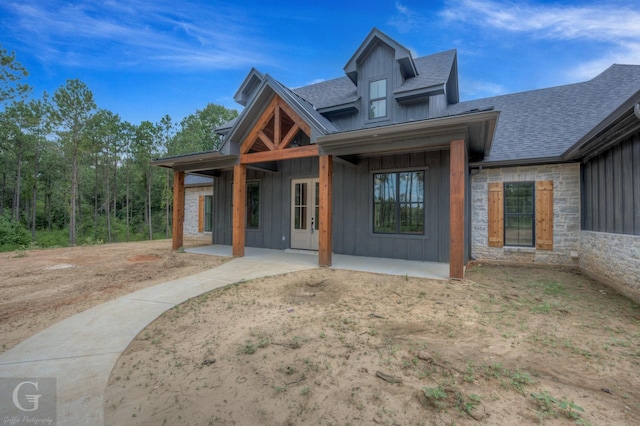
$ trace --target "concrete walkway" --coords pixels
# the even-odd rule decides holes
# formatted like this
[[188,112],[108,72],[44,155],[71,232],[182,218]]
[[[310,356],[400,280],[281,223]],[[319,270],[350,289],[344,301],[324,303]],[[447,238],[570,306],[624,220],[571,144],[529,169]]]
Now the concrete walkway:
[[[290,253],[274,250],[247,249],[245,257],[234,259],[216,268],[197,274],[144,289],[105,303],[66,319],[31,337],[0,356],[0,378],[56,378],[57,384],[56,414],[58,425],[104,425],[104,393],[111,372],[121,354],[135,337],[151,322],[172,307],[201,294],[239,281],[303,270],[317,268],[317,256],[301,253]],[[412,276],[425,276],[424,271],[433,271],[427,274],[430,278],[446,278],[448,274],[448,264],[427,264],[423,262],[391,261],[384,259],[359,258],[346,256],[334,256],[334,264],[336,269],[352,269]],[[209,254],[227,255],[225,246],[213,246],[188,250],[200,253],[205,251]]]

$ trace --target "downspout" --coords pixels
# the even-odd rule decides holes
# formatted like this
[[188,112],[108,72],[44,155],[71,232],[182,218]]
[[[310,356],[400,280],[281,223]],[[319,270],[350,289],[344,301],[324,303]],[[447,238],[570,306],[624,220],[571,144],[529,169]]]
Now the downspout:
[[640,102],[638,103],[636,103],[634,107],[634,113],[637,118],[640,119]]

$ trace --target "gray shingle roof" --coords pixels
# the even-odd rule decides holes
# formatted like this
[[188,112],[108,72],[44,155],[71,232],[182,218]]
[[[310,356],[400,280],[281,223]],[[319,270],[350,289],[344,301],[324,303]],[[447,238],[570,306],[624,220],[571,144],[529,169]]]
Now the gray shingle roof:
[[358,99],[356,87],[347,76],[302,87],[293,89],[294,92],[306,100],[317,109],[350,103]]
[[404,81],[402,85],[396,92],[399,92],[434,86],[447,83],[456,54],[456,50],[450,50],[435,54],[414,59],[418,73],[417,77],[410,78]]
[[463,102],[448,107],[448,114],[452,115],[478,108],[493,107],[500,112],[490,156],[484,159],[484,163],[541,158],[558,158],[568,149],[640,88],[640,65],[613,65],[595,78],[586,82],[512,94]]

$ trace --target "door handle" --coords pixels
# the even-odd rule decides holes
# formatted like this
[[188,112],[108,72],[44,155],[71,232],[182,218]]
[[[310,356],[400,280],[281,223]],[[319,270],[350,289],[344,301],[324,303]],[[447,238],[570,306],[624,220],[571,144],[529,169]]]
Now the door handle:
[[313,234],[314,232],[314,227],[315,229],[314,223],[314,219],[315,218],[311,217],[311,222],[310,233]]

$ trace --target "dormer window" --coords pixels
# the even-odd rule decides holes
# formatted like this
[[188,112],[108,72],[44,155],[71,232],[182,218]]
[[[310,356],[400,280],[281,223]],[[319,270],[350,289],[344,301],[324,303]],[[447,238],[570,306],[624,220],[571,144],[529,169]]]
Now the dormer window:
[[381,80],[371,81],[369,87],[369,119],[374,119],[384,117],[387,115],[387,90],[386,79],[379,79]]

